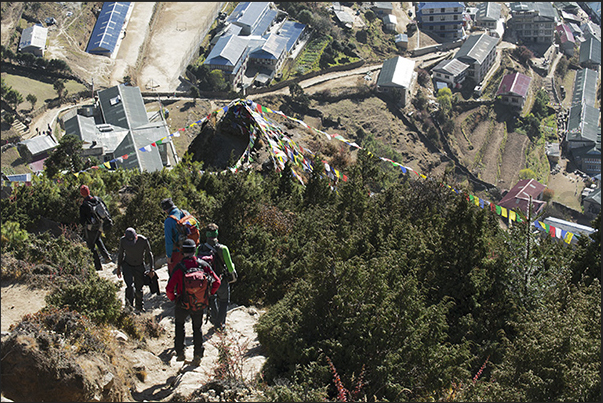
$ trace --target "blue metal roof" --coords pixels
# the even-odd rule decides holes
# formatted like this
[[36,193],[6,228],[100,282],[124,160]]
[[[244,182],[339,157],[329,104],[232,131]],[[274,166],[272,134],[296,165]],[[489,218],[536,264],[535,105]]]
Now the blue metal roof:
[[214,65],[235,66],[237,62],[245,51],[248,41],[245,37],[235,36],[221,37],[211,51],[204,62],[207,65]]
[[105,2],[100,13],[90,38],[86,52],[93,54],[100,54],[109,55],[114,51],[129,8],[131,3],[129,2]]
[[282,24],[281,28],[279,31],[279,35],[287,38],[287,42],[286,46],[289,53],[297,41],[300,37],[307,25],[292,21],[287,21]]
[[463,8],[465,7],[464,2],[420,2],[418,8],[420,10],[426,9],[447,8]]

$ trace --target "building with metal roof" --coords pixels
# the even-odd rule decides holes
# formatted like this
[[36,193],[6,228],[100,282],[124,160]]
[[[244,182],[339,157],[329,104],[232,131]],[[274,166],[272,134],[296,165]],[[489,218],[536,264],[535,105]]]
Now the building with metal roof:
[[400,92],[402,105],[406,105],[410,96],[417,75],[414,71],[415,61],[398,56],[397,56],[385,61],[384,62],[377,80],[377,90],[385,92]]
[[21,157],[26,161],[34,161],[42,159],[48,156],[49,152],[58,146],[58,144],[51,135],[40,135],[29,139],[20,141],[17,145],[17,149]]
[[287,38],[286,47],[287,52],[291,53],[292,51],[299,42],[306,28],[306,25],[298,22],[288,20],[284,22],[278,31],[277,34],[283,37]]
[[599,115],[599,109],[587,104],[576,104],[570,108],[570,111],[568,121],[566,139],[566,147],[571,151],[572,149],[596,145],[597,137],[600,134],[600,128],[598,127]]
[[95,116],[83,116],[79,114],[71,117],[65,121],[65,133],[76,135],[84,142],[83,146],[82,155],[96,157],[102,162],[112,161],[111,168],[137,169],[141,171],[153,172],[177,162],[177,156],[169,135],[168,127],[164,120],[152,123],[149,119],[139,87],[120,85],[98,92],[98,109],[100,113]]
[[122,29],[131,5],[131,2],[104,2],[91,36],[87,47],[86,52],[93,54],[111,56],[115,49],[120,38]]
[[601,173],[601,140],[600,127],[599,130],[597,141],[594,145],[571,149],[572,160],[579,170],[591,176]]
[[397,19],[395,15],[391,14],[385,14],[384,18],[383,16],[383,21],[385,29],[391,32],[392,31],[396,31],[397,23]]
[[485,2],[477,5],[477,9],[475,17],[476,25],[491,28],[496,28],[496,22],[501,18],[501,14],[502,8],[501,4],[493,2]]
[[240,82],[246,69],[249,56],[249,51],[248,47],[249,41],[248,37],[231,35],[227,37],[220,37],[210,52],[203,64],[208,66],[210,70],[218,69],[222,70],[226,78],[235,86]]
[[598,73],[596,70],[586,69],[581,69],[576,72],[574,83],[574,86],[571,105],[585,104],[595,107]]
[[580,45],[580,50],[579,61],[581,66],[587,68],[595,69],[597,70],[601,63],[601,41],[595,37],[590,37]]
[[590,195],[586,196],[583,200],[583,206],[585,215],[594,219],[594,218],[598,216],[601,211],[601,187],[593,191]]
[[18,50],[23,53],[31,53],[37,56],[42,57],[44,54],[48,33],[48,29],[36,23],[35,25],[28,27],[23,30],[19,44]]
[[499,203],[500,207],[504,207],[510,210],[519,210],[528,215],[528,206],[530,206],[530,199],[532,202],[531,208],[533,214],[539,214],[547,203],[542,200],[543,192],[547,187],[534,179],[524,179],[518,181],[514,187],[505,194]]
[[552,6],[551,2],[516,2],[508,4],[511,11],[511,17],[507,22],[508,28],[514,31],[519,39],[528,42],[550,44],[554,42],[554,29],[556,25],[560,20],[556,9]]
[[264,35],[276,16],[276,10],[270,10],[270,2],[240,2],[235,8],[226,21],[239,26],[242,28],[241,35],[245,36],[250,35]]
[[340,23],[348,28],[352,28],[354,21],[354,16],[350,15],[348,11],[344,9],[340,9],[342,10],[334,10],[334,13],[336,18]]
[[419,2],[416,14],[419,27],[424,32],[445,39],[459,39],[465,36],[463,28],[465,6],[463,2]]
[[557,37],[558,38],[561,50],[570,57],[573,56],[576,44],[575,38],[568,25],[564,24],[560,24],[555,28]]
[[[547,217],[542,220],[544,223],[554,227],[558,229],[573,233],[573,234],[581,236],[587,236],[595,232],[595,229],[591,227],[575,223],[554,217]],[[577,243],[577,238],[573,237],[569,243]]]
[[372,10],[378,15],[385,15],[392,14],[393,12],[393,6],[392,2],[374,2],[372,3],[373,5]]
[[480,83],[492,65],[496,55],[496,46],[498,42],[497,38],[484,34],[469,36],[457,52],[454,57],[464,63],[470,65],[467,74],[478,84]]
[[591,21],[589,21],[580,26],[581,31],[582,29],[584,39],[587,39],[591,37],[594,37],[601,41],[601,27]]
[[496,93],[496,97],[500,96],[500,102],[508,105],[522,109],[525,103],[530,83],[531,83],[531,77],[525,75],[517,72],[509,74],[503,77]]
[[279,70],[287,56],[287,38],[276,34],[272,34],[258,47],[250,51],[249,56],[249,63],[252,63],[258,66],[266,68],[273,72],[275,72]]
[[438,81],[445,82],[450,88],[460,88],[462,83],[465,79],[469,68],[469,65],[457,59],[453,58],[454,59],[441,60],[432,70],[433,79]]

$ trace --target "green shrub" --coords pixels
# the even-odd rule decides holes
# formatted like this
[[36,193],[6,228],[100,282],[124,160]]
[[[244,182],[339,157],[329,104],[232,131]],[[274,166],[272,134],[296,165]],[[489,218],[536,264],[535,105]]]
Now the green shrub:
[[77,282],[66,284],[60,289],[55,290],[46,297],[47,303],[58,308],[68,307],[88,317],[98,324],[115,323],[120,316],[121,306],[121,302],[117,297],[119,286],[109,280],[98,277],[98,275],[91,275],[82,282]]

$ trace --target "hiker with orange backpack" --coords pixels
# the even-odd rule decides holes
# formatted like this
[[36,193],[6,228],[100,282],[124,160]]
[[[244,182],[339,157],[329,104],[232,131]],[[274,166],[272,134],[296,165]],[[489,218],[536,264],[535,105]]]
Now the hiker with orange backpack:
[[221,282],[208,263],[195,256],[196,246],[192,239],[186,239],[182,246],[183,258],[175,267],[166,287],[166,295],[172,301],[176,301],[175,310],[175,345],[176,361],[185,361],[184,341],[185,337],[185,321],[190,315],[192,322],[194,352],[193,365],[199,365],[204,352],[202,332],[203,311],[209,306],[209,297],[217,292]]
[[[176,207],[171,198],[166,198],[161,201],[160,205],[163,211],[168,215],[164,222],[164,227],[165,245],[168,267],[168,272],[171,277],[174,268],[182,259],[183,255],[181,249],[183,243],[185,239],[193,239],[197,247],[199,243],[199,235],[198,224],[195,218],[185,210],[181,210]],[[186,235],[184,232],[188,232]]]

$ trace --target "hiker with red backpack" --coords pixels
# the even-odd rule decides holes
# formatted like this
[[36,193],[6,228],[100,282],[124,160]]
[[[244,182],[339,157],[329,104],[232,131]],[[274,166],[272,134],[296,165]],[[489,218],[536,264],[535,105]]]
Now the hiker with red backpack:
[[216,329],[223,332],[225,328],[227,311],[230,300],[230,284],[237,280],[237,273],[229,251],[228,247],[218,242],[218,224],[211,223],[205,228],[206,242],[198,247],[197,256],[210,261],[215,272],[221,280],[221,284],[215,296],[210,299],[209,316],[211,322]]
[[95,268],[97,271],[101,271],[102,267],[97,247],[106,262],[112,262],[111,257],[103,242],[101,237],[104,229],[112,226],[113,222],[108,212],[106,205],[100,197],[92,196],[88,185],[81,185],[80,189],[80,193],[84,198],[80,207],[80,223],[83,227],[85,240],[88,248],[92,251]]
[[166,198],[161,201],[160,205],[163,211],[168,215],[164,222],[164,227],[165,245],[168,267],[168,272],[171,278],[174,268],[181,260],[183,256],[181,248],[185,239],[193,239],[196,247],[199,242],[199,235],[198,224],[195,218],[190,215],[186,210],[181,210],[176,207],[171,198]]
[[175,266],[166,288],[166,295],[172,301],[176,301],[175,310],[175,345],[176,361],[185,361],[184,343],[185,337],[185,324],[187,317],[191,316],[194,350],[193,365],[199,365],[204,352],[202,332],[202,322],[204,309],[208,308],[210,296],[216,293],[220,286],[221,282],[208,263],[195,256],[196,246],[192,239],[186,239],[182,245],[183,259]]

